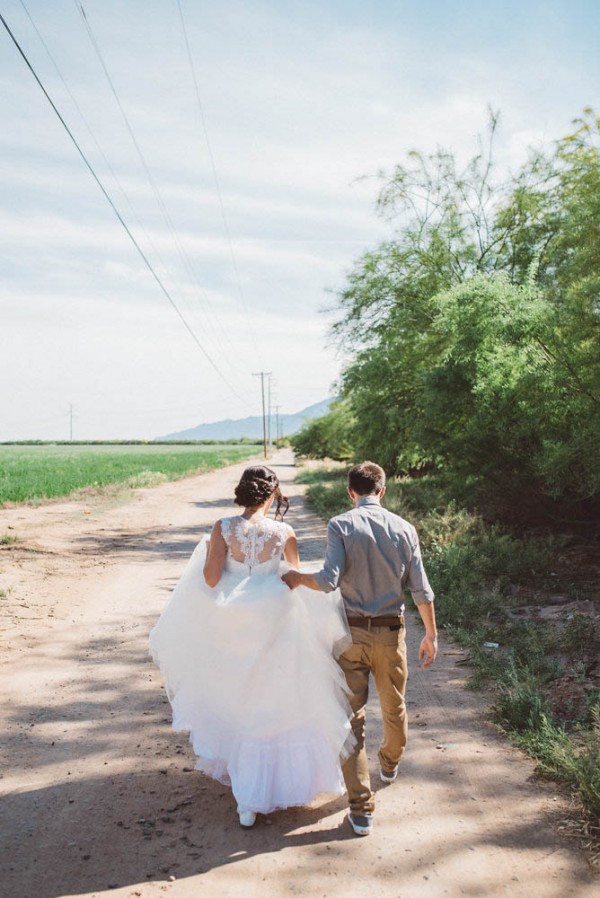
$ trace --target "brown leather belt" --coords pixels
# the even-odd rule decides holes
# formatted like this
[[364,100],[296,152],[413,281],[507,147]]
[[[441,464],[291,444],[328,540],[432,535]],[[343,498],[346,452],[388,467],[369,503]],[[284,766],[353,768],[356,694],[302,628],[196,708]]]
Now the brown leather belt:
[[350,627],[357,627],[371,631],[372,628],[383,628],[400,629],[404,627],[404,614],[397,616],[363,617],[348,616],[347,620]]

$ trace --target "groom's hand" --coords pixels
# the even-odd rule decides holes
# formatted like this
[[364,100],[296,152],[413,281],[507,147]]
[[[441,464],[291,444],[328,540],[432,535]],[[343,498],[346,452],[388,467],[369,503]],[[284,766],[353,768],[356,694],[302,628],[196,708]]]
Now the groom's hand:
[[282,581],[288,586],[290,590],[294,590],[298,586],[300,585],[301,576],[299,572],[292,569],[286,573],[281,576]]
[[438,648],[437,637],[425,635],[421,642],[418,655],[419,661],[424,661],[419,667],[424,668],[430,666],[434,661],[437,655]]

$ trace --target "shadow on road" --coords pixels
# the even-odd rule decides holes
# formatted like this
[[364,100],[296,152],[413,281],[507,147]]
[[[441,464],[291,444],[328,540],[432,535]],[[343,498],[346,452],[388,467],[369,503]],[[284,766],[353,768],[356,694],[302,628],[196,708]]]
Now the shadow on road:
[[[244,877],[264,868],[243,866],[246,860],[260,856],[269,875],[268,894],[414,895],[429,887],[428,895],[488,895],[560,894],[541,890],[536,862],[521,868],[517,891],[507,863],[529,848],[542,863],[563,847],[556,837],[555,820],[525,813],[535,787],[512,775],[498,737],[484,728],[476,705],[467,697],[448,699],[456,674],[452,658],[442,656],[426,674],[415,669],[419,629],[409,625],[412,672],[408,696],[412,716],[411,741],[397,783],[385,788],[376,781],[378,808],[375,836],[358,840],[344,821],[345,799],[324,800],[320,806],[279,811],[247,831],[239,826],[231,791],[193,770],[194,757],[185,735],[172,732],[170,710],[158,672],[147,655],[147,635],[157,619],[155,611],[130,621],[125,596],[121,607],[108,618],[93,616],[80,624],[82,638],[73,638],[76,620],[48,631],[48,639],[29,644],[15,663],[26,678],[41,669],[44,688],[15,691],[7,705],[0,812],[2,891],[13,898],[45,898],[103,892],[112,888],[199,877],[223,868],[243,893]],[[139,563],[186,559],[213,523],[202,526],[157,527],[131,532],[103,531],[78,537],[76,545],[83,555],[109,554]],[[302,560],[315,561],[323,557],[325,526],[293,496],[289,519],[298,535]],[[382,720],[375,699],[368,707],[368,747],[374,770]],[[583,895],[586,883],[573,872],[565,896]],[[224,503],[222,499],[189,505],[214,510],[217,518]],[[163,570],[158,581],[160,590],[170,590],[174,584]],[[477,752],[461,762],[459,750],[477,745]],[[284,854],[290,847],[303,849],[297,856]],[[508,808],[506,814],[491,813],[489,808]]]
[[[17,764],[32,784],[2,799],[0,829],[3,834],[3,885],[7,895],[55,898],[154,881],[200,876],[216,868],[231,867],[257,855],[275,856],[290,848],[302,847],[303,879],[316,889],[337,854],[348,851],[348,861],[355,862],[364,840],[356,840],[344,819],[345,799],[332,799],[316,807],[289,809],[259,820],[251,831],[240,828],[231,791],[193,770],[193,754],[185,736],[172,732],[170,710],[158,673],[137,640],[120,644],[113,637],[100,635],[74,646],[65,637],[63,654],[59,644],[54,661],[81,674],[78,679],[56,690],[51,704],[35,700],[12,704],[4,770]],[[388,832],[396,850],[383,854],[369,873],[372,886],[389,884],[390,877],[418,875],[420,870],[474,856],[470,853],[501,846],[517,852],[526,844],[545,854],[557,850],[554,828],[516,816],[482,827],[483,804],[458,783],[433,746],[423,755],[417,750],[408,754],[398,782],[391,787],[376,786],[393,828]],[[503,781],[492,760],[487,771],[494,802],[513,802],[515,783]],[[381,718],[375,702],[369,707],[369,752],[374,760],[381,733]],[[435,806],[413,807],[412,789],[422,781],[440,794]],[[454,715],[455,739],[467,735],[475,722],[469,706]],[[448,838],[420,840],[414,832],[448,833]],[[150,616],[137,622],[141,631],[147,633],[155,620]],[[471,894],[465,880],[463,894]],[[293,869],[285,874],[293,882]],[[31,664],[42,663],[33,655]]]
[[[3,887],[8,895],[47,898],[98,891],[146,881],[193,876],[264,852],[273,853],[292,846],[318,847],[333,840],[351,839],[350,829],[336,824],[323,827],[322,820],[344,809],[344,799],[335,799],[317,808],[289,809],[258,820],[253,830],[240,828],[231,791],[193,769],[194,757],[185,735],[172,732],[170,710],[158,672],[143,650],[117,644],[110,637],[97,637],[78,644],[74,653],[54,655],[60,665],[78,661],[81,679],[56,690],[52,703],[31,701],[12,704],[9,716],[11,737],[5,742],[5,771],[16,764],[32,779],[45,782],[4,796],[0,813],[0,830],[3,834]],[[143,630],[150,630],[153,618],[138,622]],[[111,663],[111,675],[107,677],[106,664]],[[121,674],[115,675],[115,661]]]

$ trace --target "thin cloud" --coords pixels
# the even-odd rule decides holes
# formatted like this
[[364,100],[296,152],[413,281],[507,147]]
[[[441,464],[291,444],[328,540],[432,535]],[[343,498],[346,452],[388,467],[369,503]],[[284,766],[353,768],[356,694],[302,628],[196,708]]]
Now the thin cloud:
[[[0,271],[2,326],[0,421],[14,422],[1,436],[64,436],[62,413],[71,401],[77,403],[81,436],[122,436],[127,409],[151,407],[151,415],[133,416],[127,435],[146,437],[210,419],[256,413],[261,402],[250,373],[256,369],[255,342],[277,376],[279,401],[290,412],[328,396],[341,362],[324,348],[328,321],[318,310],[332,302],[326,288],[340,288],[355,259],[390,233],[373,212],[378,170],[389,170],[413,147],[451,146],[465,159],[485,125],[487,104],[502,110],[499,155],[507,170],[524,160],[528,143],[551,143],[590,100],[589,85],[598,82],[600,65],[594,46],[600,7],[582,2],[523,2],[402,5],[384,2],[287,5],[275,2],[186,4],[186,16],[221,193],[217,194],[175,10],[155,2],[108,0],[89,9],[90,19],[123,104],[188,259],[181,259],[71,0],[28,0],[28,6],[122,186],[118,186],[17,2],[6,12],[32,61],[123,214],[200,338],[206,340],[246,401],[241,403],[212,371],[150,277],[17,54],[8,45],[0,60],[0,84],[5,98],[0,146],[0,243],[5,262]],[[231,244],[222,223],[221,200],[226,213]],[[174,420],[189,407],[195,419]]]

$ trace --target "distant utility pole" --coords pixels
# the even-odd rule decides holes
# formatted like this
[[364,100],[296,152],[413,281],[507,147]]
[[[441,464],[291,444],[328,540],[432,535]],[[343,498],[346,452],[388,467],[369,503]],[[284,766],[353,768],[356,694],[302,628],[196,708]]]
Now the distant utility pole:
[[70,429],[69,427],[70,433],[70,441],[74,440],[73,439],[73,406],[71,403],[69,406],[69,415]]
[[262,372],[253,373],[253,376],[260,377],[261,379],[262,412],[263,422],[263,442],[264,454],[265,460],[268,456],[267,451],[267,433],[266,420],[265,397],[264,379],[271,376],[271,372],[267,372],[261,371]]
[[269,372],[268,379],[268,416],[267,420],[268,438],[268,446],[270,451],[272,445],[271,436],[271,383],[272,377]]
[[274,406],[275,410],[276,420],[276,426],[275,430],[276,436],[276,444],[279,449],[279,441],[280,437],[279,430],[280,430],[279,423],[279,410],[281,406],[278,404]]

